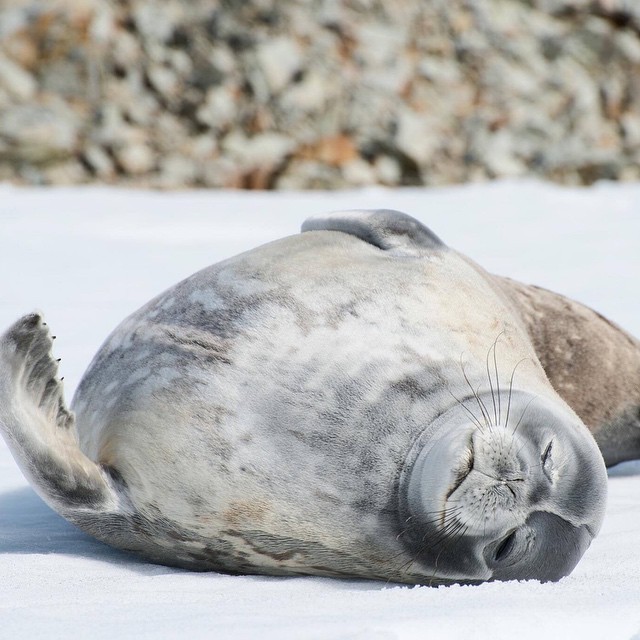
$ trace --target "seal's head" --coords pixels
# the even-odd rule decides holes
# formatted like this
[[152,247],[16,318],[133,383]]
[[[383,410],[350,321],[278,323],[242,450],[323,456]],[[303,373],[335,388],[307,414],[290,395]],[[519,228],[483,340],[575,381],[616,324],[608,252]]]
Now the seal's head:
[[401,511],[404,539],[416,561],[435,582],[449,581],[460,582],[519,579],[557,580],[571,572],[600,528],[604,515],[607,487],[605,465],[589,432],[574,414],[558,403],[515,390],[509,397],[501,398],[502,419],[494,419],[494,397],[471,397],[481,410],[469,411],[469,403],[461,403],[443,415],[415,445],[401,483]]

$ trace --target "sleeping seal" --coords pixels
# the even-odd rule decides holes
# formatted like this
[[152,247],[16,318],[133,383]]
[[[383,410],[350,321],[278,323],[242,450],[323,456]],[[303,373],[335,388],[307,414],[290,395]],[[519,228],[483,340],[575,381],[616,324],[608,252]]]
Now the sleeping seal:
[[450,248],[417,220],[396,211],[338,212],[306,220],[301,235],[284,238],[202,270],[151,301],[117,327],[93,359],[68,410],[65,404],[49,331],[39,314],[24,316],[0,340],[0,423],[8,444],[27,477],[46,502],[66,518],[100,540],[157,562],[190,569],[241,573],[330,575],[430,584],[510,579],[556,580],[570,572],[601,527],[607,492],[605,463],[586,421],[611,462],[638,454],[639,344],[595,313],[551,293],[493,276]]

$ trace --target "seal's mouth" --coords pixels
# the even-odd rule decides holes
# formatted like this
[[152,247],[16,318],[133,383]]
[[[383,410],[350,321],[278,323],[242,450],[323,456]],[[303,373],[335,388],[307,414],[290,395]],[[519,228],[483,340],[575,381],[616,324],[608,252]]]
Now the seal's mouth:
[[448,501],[451,496],[463,483],[473,469],[475,459],[473,437],[473,432],[471,432],[465,447],[463,450],[458,463],[455,468],[454,475],[454,479],[451,487],[446,494],[445,498],[445,502]]
[[484,554],[485,560],[493,572],[510,568],[522,562],[530,551],[535,539],[535,533],[530,527],[525,524],[510,531],[504,536],[496,541],[487,545]]
[[514,550],[516,545],[516,530],[513,530],[503,538],[494,551],[494,557],[493,559],[495,563],[503,563],[507,560]]

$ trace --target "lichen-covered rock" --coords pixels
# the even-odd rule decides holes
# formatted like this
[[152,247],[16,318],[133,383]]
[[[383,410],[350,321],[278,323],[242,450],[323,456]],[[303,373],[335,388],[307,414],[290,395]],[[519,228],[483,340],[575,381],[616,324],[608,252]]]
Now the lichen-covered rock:
[[0,179],[34,183],[117,182],[153,187],[332,188],[365,185],[432,185],[500,177],[533,175],[573,184],[605,179],[635,180],[640,177],[640,4],[634,0],[403,0],[383,3],[378,0],[246,0],[242,2],[199,0],[121,0],[112,4],[99,0],[16,0],[0,4]]

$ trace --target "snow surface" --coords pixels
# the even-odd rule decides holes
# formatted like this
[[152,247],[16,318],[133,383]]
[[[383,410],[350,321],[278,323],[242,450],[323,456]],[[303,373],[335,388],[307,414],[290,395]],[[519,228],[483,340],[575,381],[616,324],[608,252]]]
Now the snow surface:
[[[39,307],[58,337],[56,344],[69,399],[94,352],[119,321],[153,296],[201,267],[273,239],[297,232],[304,217],[329,210],[357,208],[392,208],[406,211],[429,225],[443,240],[496,273],[547,287],[589,304],[636,335],[640,335],[639,289],[640,263],[640,185],[601,184],[587,189],[571,189],[526,182],[425,190],[370,190],[330,193],[183,192],[155,193],[97,188],[21,189],[0,184],[0,326],[2,330],[22,314]],[[3,443],[0,443],[0,638],[220,638],[382,640],[413,638],[577,638],[640,639],[640,463],[628,463],[611,472],[608,512],[602,531],[572,575],[555,584],[520,582],[434,588],[318,578],[279,578],[195,574],[146,563],[96,542],[53,513],[28,486]]]

